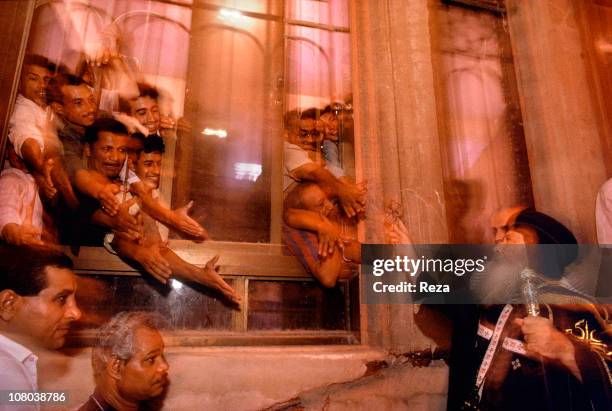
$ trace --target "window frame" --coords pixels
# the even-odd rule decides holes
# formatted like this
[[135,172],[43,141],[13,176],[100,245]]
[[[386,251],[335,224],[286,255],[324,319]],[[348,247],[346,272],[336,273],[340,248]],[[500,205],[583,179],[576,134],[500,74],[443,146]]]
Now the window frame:
[[[197,244],[187,240],[170,240],[169,245],[176,253],[192,264],[202,266],[216,254],[221,254],[220,275],[235,280],[235,288],[246,304],[248,296],[248,280],[253,279],[263,279],[283,281],[316,281],[304,268],[296,258],[283,252],[287,247],[279,242],[282,225],[282,142],[278,142],[278,149],[272,153],[272,161],[279,166],[272,171],[271,209],[270,243],[250,243],[215,241]],[[350,293],[351,286],[347,280],[339,280],[344,283],[348,294],[345,298],[347,320],[347,330],[279,331],[247,331],[248,309],[232,310],[232,331],[194,330],[169,332],[167,342],[171,346],[202,346],[219,345],[223,346],[280,345],[321,345],[340,344],[357,345],[362,344],[359,317],[355,317],[353,310],[359,310],[359,293]],[[75,256],[70,247],[62,247],[73,260],[75,273],[80,276],[100,275],[109,276],[140,276],[139,271],[102,247],[79,247]],[[17,94],[20,73],[26,52],[34,14],[39,7],[61,0],[29,0],[26,9],[27,16],[23,31],[24,35],[21,42],[3,130],[0,140],[0,153],[3,160],[8,134],[8,124]],[[290,39],[286,32],[287,25],[301,26],[336,32],[350,33],[350,28],[291,19],[285,19],[283,15],[280,19],[284,24],[284,43]],[[69,346],[88,346],[92,343],[95,330],[85,330],[69,334]],[[159,3],[193,8],[198,6],[168,0],[153,0]],[[170,199],[173,188],[171,184],[163,187],[160,194]],[[265,15],[256,13],[246,13],[262,19],[278,19],[278,16]],[[172,165],[176,162],[174,156],[165,163]],[[205,7],[224,8],[216,5],[199,5]],[[285,66],[282,71],[286,77],[287,71]],[[169,151],[174,155],[174,144]]]

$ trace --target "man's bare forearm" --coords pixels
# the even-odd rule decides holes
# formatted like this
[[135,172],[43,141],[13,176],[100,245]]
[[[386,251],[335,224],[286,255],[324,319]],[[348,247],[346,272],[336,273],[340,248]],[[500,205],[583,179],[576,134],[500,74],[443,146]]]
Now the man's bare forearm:
[[32,171],[33,172],[44,175],[45,174],[44,157],[41,147],[35,139],[29,138],[24,141],[21,147],[21,152],[23,160]]
[[153,198],[151,194],[151,190],[146,188],[143,182],[139,182],[131,185],[130,188],[133,193],[141,198],[143,211],[156,220],[167,226],[174,226],[173,214],[172,210],[162,205],[158,200]]
[[287,208],[284,213],[285,222],[293,228],[306,230],[316,232],[318,232],[325,222],[319,213],[307,210],[292,208]]
[[76,172],[75,177],[75,186],[79,192],[92,198],[97,198],[99,193],[105,186],[108,182],[108,180],[105,181],[93,172],[89,170],[81,169]]
[[296,178],[317,183],[326,193],[329,197],[337,197],[340,191],[342,182],[336,178],[333,174],[326,169],[314,163],[312,163],[300,167],[292,172]]

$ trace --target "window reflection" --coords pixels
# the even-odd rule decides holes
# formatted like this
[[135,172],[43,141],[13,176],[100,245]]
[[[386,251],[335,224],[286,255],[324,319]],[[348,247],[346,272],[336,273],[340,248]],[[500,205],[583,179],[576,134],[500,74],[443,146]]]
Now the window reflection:
[[441,134],[445,159],[445,196],[447,200],[447,218],[451,241],[457,243],[488,243],[494,241],[488,219],[482,216],[491,216],[500,208],[521,205],[526,207],[533,204],[529,171],[510,42],[502,16],[492,12],[478,11],[465,7],[441,4],[436,9],[436,19],[434,43],[437,63],[434,67],[437,72],[439,90],[442,97],[439,101],[440,117],[445,119]]
[[[361,199],[366,191],[355,186],[354,177],[348,14],[347,0],[322,2],[269,0],[121,1],[46,1],[36,8],[24,64],[24,72],[9,137],[9,163],[29,186],[28,204],[19,204],[20,222],[7,241],[19,242],[26,238],[49,245],[69,245],[77,255],[81,247],[95,247],[114,264],[114,253],[144,275],[140,278],[89,276],[82,278],[86,328],[96,326],[121,309],[154,308],[171,312],[176,327],[223,329],[236,326],[234,310],[245,290],[246,279],[223,281],[216,270],[217,257],[197,266],[186,261],[174,247],[166,239],[209,240],[246,243],[280,243],[284,213],[283,172],[285,136],[291,131],[287,113],[312,113],[306,138],[315,141],[309,149],[312,163],[333,173],[333,185],[342,184],[344,196],[336,186],[330,200]],[[267,311],[254,288],[251,318],[255,328],[346,328],[345,288],[322,292],[316,281],[299,284],[313,296],[303,316],[317,310],[315,321],[303,320],[287,325],[284,319],[258,321],[259,310]],[[359,258],[352,214],[334,227],[352,247],[336,248],[337,266],[332,280],[321,284],[332,289],[337,280],[350,277]],[[265,247],[290,266],[295,260],[278,255],[288,247]],[[302,292],[294,284],[281,287],[293,298]],[[328,297],[335,302],[328,312]],[[250,245],[243,248],[260,250],[259,246]],[[199,307],[187,314],[192,303]],[[180,300],[186,304],[167,305]]]

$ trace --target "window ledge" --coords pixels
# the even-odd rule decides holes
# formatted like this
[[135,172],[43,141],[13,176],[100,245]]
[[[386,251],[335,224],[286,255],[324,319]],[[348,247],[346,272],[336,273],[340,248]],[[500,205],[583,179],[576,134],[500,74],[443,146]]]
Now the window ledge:
[[[185,260],[195,265],[202,266],[216,254],[220,254],[220,274],[227,276],[246,276],[304,278],[312,278],[304,269],[295,257],[288,255],[283,255],[284,246],[280,244],[256,243],[244,243],[209,241],[202,243],[195,243],[185,240],[170,240],[169,247]],[[72,255],[75,263],[75,271],[80,274],[140,275],[138,271],[115,255],[111,254],[104,247],[80,247],[78,255],[67,252]]]

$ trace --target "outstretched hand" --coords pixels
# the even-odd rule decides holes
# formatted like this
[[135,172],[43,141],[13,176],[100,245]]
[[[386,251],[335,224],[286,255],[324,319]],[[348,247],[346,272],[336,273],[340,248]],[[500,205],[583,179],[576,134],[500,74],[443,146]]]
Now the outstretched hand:
[[141,247],[138,252],[136,259],[143,267],[146,271],[163,284],[167,284],[172,273],[169,262],[162,256],[160,251],[161,249],[159,244],[153,244],[146,247]]
[[202,284],[218,291],[224,295],[228,299],[235,304],[240,305],[241,301],[241,298],[232,287],[227,284],[220,275],[218,271],[219,267],[217,263],[219,259],[219,255],[215,255],[212,259],[209,260],[201,271],[198,281]]
[[384,225],[387,243],[392,244],[411,244],[412,242],[410,238],[409,233],[407,228],[404,224],[401,219],[397,219],[395,222],[385,221]]
[[109,183],[104,185],[102,189],[98,193],[96,197],[101,204],[103,209],[108,215],[113,216],[117,214],[119,207],[119,202],[116,197],[116,194],[119,193],[120,189],[118,185],[114,183]]
[[188,215],[189,212],[193,206],[193,201],[191,201],[186,205],[172,211],[174,216],[173,220],[175,228],[186,234],[187,234],[199,240],[206,240],[210,238],[206,230],[196,221]]
[[29,225],[21,225],[14,223],[10,223],[5,225],[2,231],[2,234],[6,242],[12,244],[20,246],[22,245],[31,246],[44,246],[45,244],[40,238],[41,234],[41,230]]

